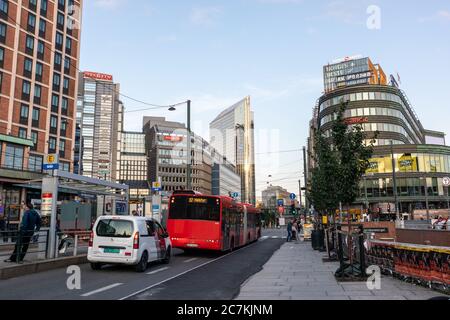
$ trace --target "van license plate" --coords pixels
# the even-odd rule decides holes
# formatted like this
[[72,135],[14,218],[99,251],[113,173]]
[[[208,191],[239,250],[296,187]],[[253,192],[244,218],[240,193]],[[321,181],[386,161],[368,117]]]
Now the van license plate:
[[187,244],[187,247],[198,247],[198,244],[194,244],[191,243]]
[[104,253],[112,253],[116,254],[120,253],[120,249],[110,248],[105,248],[104,251]]

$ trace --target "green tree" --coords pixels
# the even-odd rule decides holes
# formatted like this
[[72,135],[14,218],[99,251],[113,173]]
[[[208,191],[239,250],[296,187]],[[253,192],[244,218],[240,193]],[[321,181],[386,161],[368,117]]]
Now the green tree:
[[341,203],[348,206],[356,200],[359,192],[359,182],[369,166],[369,160],[373,154],[373,148],[374,140],[378,134],[377,132],[369,144],[365,145],[365,140],[368,139],[361,124],[349,125],[344,121],[344,113],[349,103],[342,103],[337,113],[336,119],[333,123],[330,136],[326,138],[320,128],[315,135],[314,151],[313,158],[315,159],[316,165],[312,172],[312,177],[310,193],[310,199],[319,213],[329,215],[334,213]]

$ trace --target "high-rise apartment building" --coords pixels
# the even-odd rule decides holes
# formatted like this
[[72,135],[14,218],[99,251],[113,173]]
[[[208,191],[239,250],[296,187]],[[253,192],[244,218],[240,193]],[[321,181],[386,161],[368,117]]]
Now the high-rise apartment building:
[[60,170],[72,170],[74,153],[76,92],[79,61],[80,17],[82,0],[0,0],[0,208],[8,217],[9,221],[18,221],[20,213],[20,202],[35,198],[40,199],[39,191],[18,187],[18,183],[28,180],[41,178],[43,158],[48,154],[59,154]]
[[113,77],[110,75],[92,72],[80,72],[80,82],[78,88],[77,123],[80,127],[80,139],[79,166],[80,170],[79,174],[90,177],[104,179],[112,181],[120,181],[120,176],[119,170],[120,166],[121,133],[123,130],[123,115],[124,107],[122,103],[119,99],[120,85],[113,82]]
[[220,113],[210,124],[210,138],[211,146],[214,148],[236,167],[236,171],[241,177],[241,198],[243,202],[250,203],[255,205],[256,200],[255,193],[255,162],[254,139],[254,117],[251,108],[250,97],[247,97]]

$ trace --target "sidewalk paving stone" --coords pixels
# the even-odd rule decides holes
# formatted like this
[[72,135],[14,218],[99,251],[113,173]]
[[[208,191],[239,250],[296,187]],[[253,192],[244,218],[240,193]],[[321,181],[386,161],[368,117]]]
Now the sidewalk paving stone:
[[426,288],[403,282],[388,276],[382,276],[380,290],[369,290],[365,282],[338,282],[333,275],[339,266],[338,262],[323,262],[324,253],[313,250],[310,242],[285,243],[269,260],[264,266],[262,271],[254,275],[242,285],[241,291],[235,299],[240,300],[252,299],[259,300],[380,300],[424,300],[443,295],[440,293]]

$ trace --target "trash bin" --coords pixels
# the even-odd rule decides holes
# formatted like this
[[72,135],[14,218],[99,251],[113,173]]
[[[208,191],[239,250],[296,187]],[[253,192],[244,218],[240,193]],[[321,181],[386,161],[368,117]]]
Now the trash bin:
[[314,250],[318,250],[319,248],[319,231],[317,230],[312,230],[311,233],[311,239],[312,247]]

